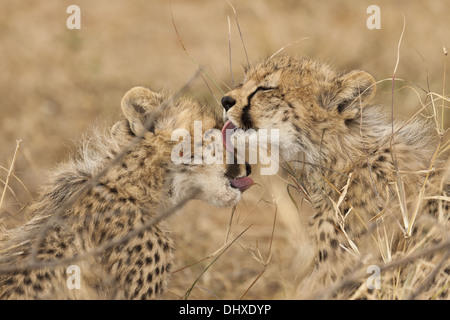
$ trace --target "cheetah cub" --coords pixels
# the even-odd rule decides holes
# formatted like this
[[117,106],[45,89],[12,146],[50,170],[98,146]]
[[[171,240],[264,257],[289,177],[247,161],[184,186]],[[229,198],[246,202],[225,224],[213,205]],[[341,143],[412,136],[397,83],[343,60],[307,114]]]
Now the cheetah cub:
[[[297,169],[299,180],[308,194],[308,198],[315,212],[308,223],[316,246],[316,271],[325,284],[339,279],[355,267],[355,257],[363,257],[362,238],[366,238],[370,248],[378,247],[371,239],[376,239],[369,230],[374,223],[381,228],[386,227],[389,241],[392,233],[397,235],[391,249],[395,252],[396,242],[399,247],[414,237],[417,220],[412,227],[402,223],[402,210],[411,217],[416,205],[416,199],[423,184],[439,141],[432,124],[417,119],[409,122],[391,121],[380,109],[369,105],[376,91],[374,78],[366,72],[357,70],[347,73],[337,72],[327,65],[310,58],[281,56],[261,61],[245,71],[243,82],[224,96],[221,101],[228,118],[223,130],[236,128],[249,129],[279,129],[281,159]],[[419,212],[426,211],[448,231],[448,202],[430,200]],[[449,180],[443,180],[442,161],[435,161],[433,170],[437,173],[427,178],[443,185],[443,191],[450,192]],[[399,202],[399,193],[404,200]]]
[[[45,267],[46,263],[80,256],[141,227],[158,213],[179,203],[193,191],[197,189],[196,197],[218,207],[234,206],[239,200],[243,191],[252,185],[249,165],[227,164],[175,164],[170,155],[179,141],[172,141],[172,132],[176,129],[184,129],[193,136],[194,121],[201,121],[204,129],[221,128],[223,124],[212,110],[192,100],[180,99],[173,101],[166,94],[153,92],[146,88],[136,87],[125,94],[121,102],[122,117],[106,135],[96,134],[86,142],[77,158],[62,165],[53,173],[39,200],[33,207],[33,218],[23,226],[14,229],[3,235],[0,260],[0,299],[56,299],[66,298],[149,299],[156,298],[164,289],[170,276],[174,249],[166,226],[161,222],[103,251],[71,263],[79,266],[80,289],[68,289],[68,264]],[[75,203],[66,209],[57,218],[53,217],[69,198],[86,185],[91,178],[103,170],[126,147],[127,153],[97,180],[95,184],[77,198]],[[17,270],[1,271],[1,267],[27,266]],[[35,250],[35,261],[30,261]],[[215,142],[222,147],[222,141]]]

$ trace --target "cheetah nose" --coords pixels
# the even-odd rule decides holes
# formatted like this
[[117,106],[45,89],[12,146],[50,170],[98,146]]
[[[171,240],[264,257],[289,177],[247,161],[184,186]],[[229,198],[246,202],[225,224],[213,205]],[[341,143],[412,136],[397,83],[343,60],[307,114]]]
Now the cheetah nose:
[[223,96],[221,100],[222,105],[226,111],[227,111],[236,104],[236,100],[229,96]]

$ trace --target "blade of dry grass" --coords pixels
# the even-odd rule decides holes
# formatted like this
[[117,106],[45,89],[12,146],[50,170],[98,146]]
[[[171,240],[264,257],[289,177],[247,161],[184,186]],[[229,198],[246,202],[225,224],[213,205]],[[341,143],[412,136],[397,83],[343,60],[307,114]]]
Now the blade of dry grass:
[[172,24],[177,35],[179,43],[186,54],[197,67],[200,72],[206,76],[221,93],[223,96],[225,93],[217,83],[214,79],[212,79],[208,73],[204,71],[200,64],[199,64],[189,52],[185,46],[178,31],[174,18],[172,8],[171,9],[170,7]]
[[246,228],[225,247],[215,258],[199,275],[194,281],[189,289],[188,289],[183,297],[184,300],[187,300],[189,298],[190,294],[194,288],[197,283],[203,275],[220,257],[241,237],[252,225],[251,225]]
[[230,217],[229,223],[227,228],[225,240],[225,243],[228,243],[228,241],[232,225],[233,218],[236,211],[237,206],[235,206],[237,205],[233,206],[232,211]]
[[403,26],[398,43],[397,50],[397,56],[392,78],[391,107],[391,133],[390,146],[394,167],[396,173],[397,179],[396,190],[397,188],[398,197],[401,208],[402,216],[403,216],[404,228],[406,232],[409,230],[409,223],[407,213],[406,195],[405,193],[403,181],[398,168],[398,162],[394,140],[395,135],[394,132],[394,97],[395,81],[397,70],[399,64],[400,58],[400,49],[406,26],[406,18],[403,12]]
[[[444,62],[443,73],[443,87],[442,92],[443,90],[442,96],[445,97],[446,76],[446,70],[447,58],[448,52],[444,45],[443,47],[443,51],[444,55],[443,58]],[[441,130],[444,131],[444,127],[445,123],[444,122],[445,105],[445,101],[446,100],[442,99],[442,108],[441,113],[442,111],[441,122]]]
[[[6,190],[6,189],[8,190],[10,194],[14,197],[17,203],[18,204],[22,206],[22,204],[18,198],[16,194],[9,184],[9,182],[4,180],[0,179],[0,183],[3,184],[4,188],[5,188],[4,193]],[[3,202],[2,201],[2,206],[0,206],[0,209],[5,209],[6,206],[3,206]]]
[[441,138],[437,147],[431,159],[427,174],[426,174],[425,178],[418,195],[415,208],[411,218],[409,219],[410,223],[410,227],[407,230],[407,237],[411,236],[413,228],[422,202],[424,197],[425,191],[426,186],[430,177],[432,167],[433,167],[437,159],[438,152],[441,144]]
[[245,44],[245,42],[243,38],[242,32],[240,27],[238,18],[237,13],[234,7],[229,0],[227,0],[228,3],[231,7],[233,11],[235,17],[236,23],[239,33],[242,44],[246,58],[247,62],[247,66],[250,66],[250,64],[247,51]]
[[6,193],[6,191],[8,188],[9,181],[12,174],[17,157],[21,142],[23,141],[21,140],[17,140],[16,143],[16,147],[13,158],[11,164],[10,168],[7,175],[4,188],[0,199],[0,209],[2,208],[4,200]]
[[301,41],[310,39],[310,37],[304,37],[289,43],[282,47],[273,54],[270,56],[268,60],[272,59],[274,57],[288,47],[293,45],[296,44]]
[[202,74],[201,77],[208,89],[216,103],[224,112],[226,110],[222,108],[221,104],[214,93],[213,92],[211,88],[206,80]]
[[[11,172],[11,177],[13,177],[21,186],[24,190],[27,196],[31,202],[33,201],[33,197],[31,193],[25,185],[15,174]],[[9,174],[9,170],[2,166],[0,166],[0,170],[1,169],[5,171]]]
[[229,39],[228,37],[229,53],[229,63],[230,71],[232,86],[233,87],[235,86],[234,81],[233,71],[232,64],[232,57],[231,40],[231,30],[230,19],[228,15],[227,17],[228,25]]
[[262,276],[265,272],[270,261],[272,254],[272,247],[274,235],[277,216],[278,207],[276,207],[274,217],[272,228],[271,236],[269,244],[268,254],[267,255],[267,259],[263,259],[261,254],[258,249],[258,252],[259,256],[257,259],[255,255],[255,257],[257,261],[263,265],[263,269],[262,270],[255,278],[242,294],[239,296],[238,300],[242,300],[257,282]]

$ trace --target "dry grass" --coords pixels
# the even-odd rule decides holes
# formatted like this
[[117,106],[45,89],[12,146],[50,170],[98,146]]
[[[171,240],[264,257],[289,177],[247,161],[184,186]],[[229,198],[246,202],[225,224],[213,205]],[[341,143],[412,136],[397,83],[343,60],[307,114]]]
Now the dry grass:
[[[339,69],[363,69],[373,74],[376,79],[389,79],[378,83],[377,103],[391,106],[394,114],[408,119],[425,113],[434,119],[436,129],[443,134],[450,125],[445,73],[448,62],[441,47],[449,48],[450,10],[445,0],[425,4],[419,1],[380,1],[382,30],[368,30],[365,26],[369,1],[286,1],[280,2],[252,0],[233,4],[236,11],[225,1],[172,1],[171,6],[155,1],[114,2],[78,0],[82,13],[82,30],[68,31],[65,26],[67,4],[38,1],[3,0],[0,15],[0,61],[3,69],[0,75],[0,182],[1,186],[0,221],[8,227],[27,221],[27,207],[45,176],[43,169],[49,169],[66,157],[83,131],[98,119],[112,119],[118,114],[120,99],[129,88],[142,84],[157,89],[182,87],[201,64],[205,73],[205,82],[197,81],[188,92],[222,112],[217,102],[223,92],[241,79],[240,66],[275,53],[281,48],[287,54],[307,54],[335,64]],[[307,297],[315,285],[303,282],[312,266],[312,251],[305,227],[310,211],[302,196],[301,182],[286,173],[280,177],[254,177],[258,184],[247,191],[236,209],[220,210],[195,201],[188,204],[182,214],[169,220],[177,248],[175,272],[165,299],[186,297],[208,299],[293,299]],[[386,271],[385,291],[375,291],[374,298],[414,298],[414,290],[396,287],[397,265],[392,260],[388,242],[381,229],[372,233],[379,238],[379,249],[386,261],[380,263]],[[409,283],[416,291],[422,289],[415,281],[423,274],[440,269],[420,258],[426,243],[399,256],[400,263],[409,262]],[[405,222],[410,225],[416,221],[418,207],[404,204]],[[447,152],[450,147],[444,138],[436,154]],[[400,50],[397,50],[403,24],[403,11],[406,23]],[[395,73],[395,103],[392,104],[392,77]],[[328,297],[333,289],[318,294],[314,297]],[[16,142],[22,140],[19,152],[15,153]],[[420,193],[416,205],[423,200]]]

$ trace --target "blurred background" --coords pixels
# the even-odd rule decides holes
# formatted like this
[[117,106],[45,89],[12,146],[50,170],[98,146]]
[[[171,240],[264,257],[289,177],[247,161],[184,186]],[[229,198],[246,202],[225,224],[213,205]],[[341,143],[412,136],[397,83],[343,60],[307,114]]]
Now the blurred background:
[[[200,65],[209,76],[207,85],[200,77],[185,93],[222,112],[216,100],[241,80],[242,67],[247,65],[246,49],[250,63],[269,56],[284,47],[283,54],[313,56],[342,70],[364,69],[380,80],[392,77],[397,59],[397,49],[404,22],[405,30],[401,45],[396,77],[408,81],[396,84],[395,113],[402,117],[408,117],[418,111],[426,93],[419,88],[443,94],[445,60],[443,47],[450,48],[450,7],[447,0],[423,1],[331,1],[259,0],[231,1],[236,11],[242,37],[239,32],[233,9],[226,0],[157,1],[153,0],[114,1],[100,0],[52,1],[0,0],[0,193],[4,188],[4,183],[15,153],[16,140],[22,140],[16,157],[14,173],[17,178],[11,178],[0,211],[0,217],[9,227],[27,220],[27,207],[36,196],[39,186],[46,177],[46,171],[68,158],[85,131],[90,127],[112,122],[119,113],[120,100],[126,91],[135,85],[146,85],[155,90],[166,89],[176,91],[190,79]],[[258,184],[245,193],[236,209],[219,210],[194,201],[187,206],[183,213],[168,221],[177,247],[175,271],[165,299],[179,299],[195,284],[188,298],[223,299],[251,298],[256,299],[290,299],[302,297],[301,281],[311,266],[311,246],[304,228],[310,211],[306,202],[294,191],[288,196],[286,178],[282,173],[280,177],[254,177]],[[81,30],[69,30],[66,26],[67,6],[77,4],[81,10]],[[370,15],[365,11],[373,3],[380,7],[381,29],[369,30],[365,24]],[[391,106],[391,82],[385,81],[379,85],[375,103]],[[243,234],[223,252],[224,242],[228,244],[246,229]],[[450,90],[447,79],[445,93]]]

